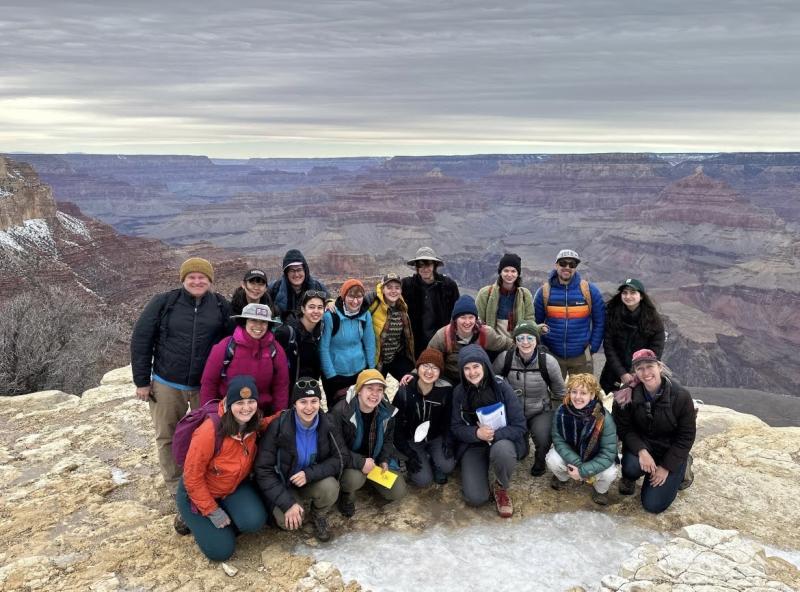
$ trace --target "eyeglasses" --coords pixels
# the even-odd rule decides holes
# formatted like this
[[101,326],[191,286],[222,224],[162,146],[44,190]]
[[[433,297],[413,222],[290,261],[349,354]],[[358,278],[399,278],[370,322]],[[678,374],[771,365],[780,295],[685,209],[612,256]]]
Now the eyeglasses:
[[287,273],[293,274],[304,273],[304,269],[301,265],[297,267],[291,267],[287,269]]
[[528,342],[534,342],[536,339],[536,337],[532,335],[526,334],[523,334],[516,336],[515,340],[519,343]]
[[315,290],[308,290],[304,293],[303,300],[305,301],[311,298],[319,298],[324,301],[327,295],[324,292]]
[[257,277],[253,278],[249,279],[248,278],[247,283],[253,284],[257,284],[266,285],[266,281],[261,278]]
[[436,370],[438,371],[439,369],[435,364],[427,363],[425,364],[420,365],[420,368],[427,371],[432,371]]
[[319,382],[315,379],[310,379],[306,380],[299,380],[294,384],[300,388],[315,388],[319,386]]
[[578,264],[576,261],[572,260],[559,260],[558,262],[557,260],[557,265],[561,267],[569,268],[573,269],[577,268]]

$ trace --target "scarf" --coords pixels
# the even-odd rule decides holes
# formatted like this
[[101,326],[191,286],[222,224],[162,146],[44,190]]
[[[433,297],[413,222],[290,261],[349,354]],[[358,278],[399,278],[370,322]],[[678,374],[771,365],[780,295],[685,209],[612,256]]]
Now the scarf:
[[586,462],[595,456],[599,448],[600,440],[604,424],[605,415],[603,407],[595,398],[585,407],[579,410],[570,405],[561,405],[557,411],[556,425],[559,433],[570,447],[578,453],[582,461]]

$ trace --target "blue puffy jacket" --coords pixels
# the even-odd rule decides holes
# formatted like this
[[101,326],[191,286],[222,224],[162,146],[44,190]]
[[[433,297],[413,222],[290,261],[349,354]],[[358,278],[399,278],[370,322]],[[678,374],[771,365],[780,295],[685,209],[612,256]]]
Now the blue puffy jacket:
[[589,283],[591,302],[591,313],[580,287],[581,279],[579,273],[575,273],[569,285],[564,287],[558,280],[556,270],[552,270],[549,277],[550,291],[546,311],[541,286],[537,291],[534,298],[535,319],[537,323],[546,323],[550,331],[542,336],[542,341],[557,357],[566,358],[579,356],[585,351],[586,345],[590,346],[591,353],[596,353],[603,343],[605,316],[605,305],[600,291],[594,283]]
[[[374,368],[376,349],[372,318],[365,305],[357,316],[351,317],[346,316],[342,311],[343,305],[340,297],[336,302],[336,308],[335,312],[325,311],[323,318],[323,328],[319,345],[319,354],[323,374],[327,379],[336,376],[352,376],[367,368]],[[337,315],[339,319],[339,327],[334,336],[332,332],[332,315]]]

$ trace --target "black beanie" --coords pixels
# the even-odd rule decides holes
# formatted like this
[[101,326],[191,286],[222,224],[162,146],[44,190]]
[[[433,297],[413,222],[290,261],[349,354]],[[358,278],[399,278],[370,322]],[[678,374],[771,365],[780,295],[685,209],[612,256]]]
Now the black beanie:
[[520,256],[514,253],[505,253],[502,257],[498,266],[498,274],[506,267],[512,267],[516,269],[519,275],[521,275],[521,260]]

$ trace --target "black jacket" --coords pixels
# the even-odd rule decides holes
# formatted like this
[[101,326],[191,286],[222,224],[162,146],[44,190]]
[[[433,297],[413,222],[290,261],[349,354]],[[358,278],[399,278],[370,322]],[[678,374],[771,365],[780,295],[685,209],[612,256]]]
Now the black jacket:
[[[364,466],[366,458],[353,450],[358,447],[357,439],[367,436],[363,433],[363,424],[354,387],[351,387],[346,397],[337,403],[330,415],[333,430],[339,441],[343,442],[346,448],[343,452],[346,456],[343,467],[361,470]],[[373,457],[374,462],[379,465],[385,462],[395,469],[399,467],[394,443],[395,415],[398,410],[385,399],[376,408],[377,435]]]
[[276,328],[274,334],[276,339],[284,349],[289,365],[289,376],[292,384],[300,377],[305,376],[319,380],[322,374],[319,353],[319,346],[322,330],[322,322],[318,323],[311,332],[306,331],[299,318],[294,318]]
[[[290,490],[290,478],[297,459],[295,413],[293,408],[283,411],[279,417],[271,422],[266,433],[260,440],[257,457],[254,466],[254,474],[259,487],[266,498],[273,506],[277,506],[285,513],[296,501]],[[317,451],[315,461],[303,470],[309,484],[331,476],[341,477],[343,445],[335,439],[329,418],[325,413],[320,412],[317,430]]]
[[208,292],[197,302],[183,287],[154,296],[145,307],[134,327],[131,339],[131,360],[134,383],[138,387],[150,385],[152,373],[168,381],[188,386],[199,386],[205,363],[212,346],[226,335],[231,310],[226,299],[218,293]]
[[429,394],[424,397],[417,389],[418,378],[416,376],[408,385],[400,386],[393,400],[393,404],[398,410],[395,423],[394,441],[396,449],[408,456],[414,453],[409,444],[414,443],[414,433],[418,426],[425,420],[430,420],[430,427],[425,441],[429,441],[439,437],[443,437],[448,448],[452,450],[450,432],[453,386],[447,381],[443,379],[437,380]]
[[[425,335],[423,324],[423,309],[425,305],[425,297],[426,287],[417,273],[413,275],[402,279],[402,296],[408,307],[408,313],[411,323],[415,349],[414,359],[418,358],[421,352],[427,347],[429,339]],[[447,325],[450,321],[453,308],[460,295],[456,282],[447,276],[435,273],[434,286],[432,290],[432,303],[437,328]]]
[[641,450],[646,448],[657,463],[672,472],[677,471],[681,464],[686,461],[696,436],[696,414],[692,397],[686,389],[674,381],[664,377],[662,381],[662,395],[652,404],[648,415],[644,386],[640,383],[633,391],[630,403],[622,407],[614,400],[612,411],[619,440],[623,443],[624,449],[636,455]]

